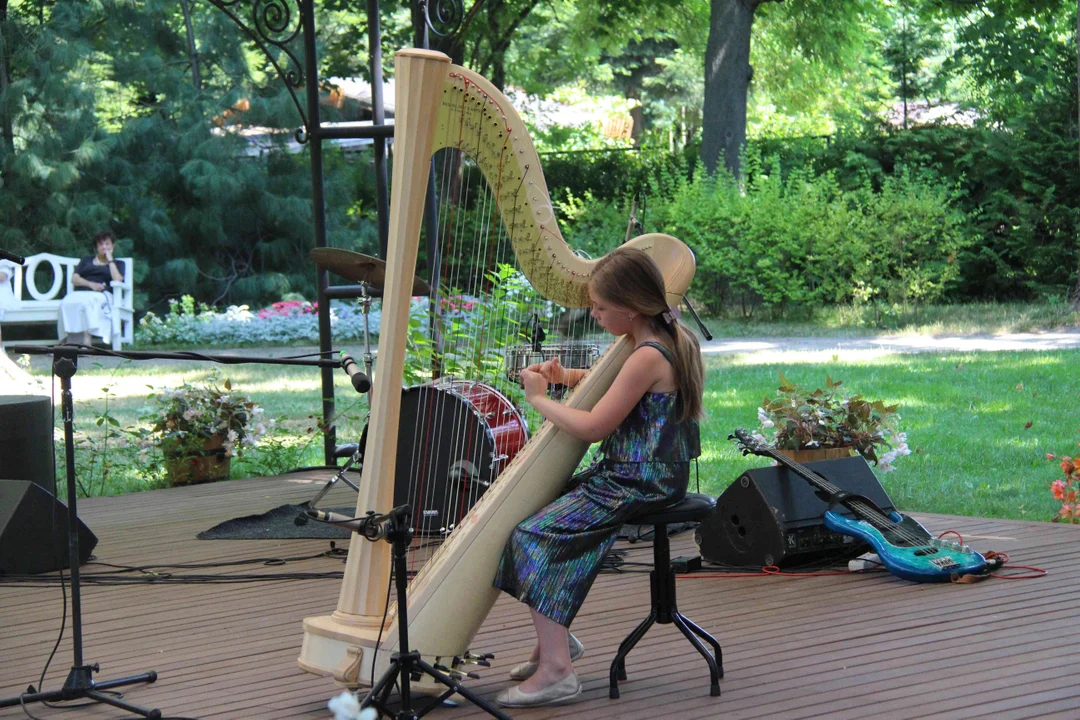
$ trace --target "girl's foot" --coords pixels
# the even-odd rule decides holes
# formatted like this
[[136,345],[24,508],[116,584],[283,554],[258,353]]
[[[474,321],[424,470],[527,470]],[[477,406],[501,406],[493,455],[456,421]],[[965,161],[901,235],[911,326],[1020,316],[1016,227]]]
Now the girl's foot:
[[[536,671],[538,664],[538,647],[535,647],[529,660],[521,663],[510,670],[509,677],[514,680],[523,681],[530,679]],[[585,650],[583,645],[572,633],[568,633],[570,659],[573,662],[583,656]]]
[[532,707],[546,705],[558,705],[576,701],[583,692],[582,687],[575,673],[571,670],[569,674],[564,677],[537,690],[531,692],[522,689],[527,683],[505,690],[497,696],[496,701],[499,705],[506,707]]

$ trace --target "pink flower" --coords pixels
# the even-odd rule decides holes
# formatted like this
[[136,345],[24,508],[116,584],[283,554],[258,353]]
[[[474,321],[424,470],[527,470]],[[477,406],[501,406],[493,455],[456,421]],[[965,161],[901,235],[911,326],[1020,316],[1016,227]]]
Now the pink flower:
[[1061,480],[1056,480],[1052,483],[1051,488],[1052,494],[1055,500],[1061,501],[1065,501],[1065,483]]
[[1073,506],[1067,504],[1063,504],[1060,510],[1059,514],[1062,518],[1069,519],[1073,517]]

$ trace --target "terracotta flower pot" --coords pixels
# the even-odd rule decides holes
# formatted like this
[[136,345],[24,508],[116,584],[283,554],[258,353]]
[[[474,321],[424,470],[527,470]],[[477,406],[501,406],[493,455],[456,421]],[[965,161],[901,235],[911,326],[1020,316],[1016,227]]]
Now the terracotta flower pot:
[[224,437],[214,436],[205,442],[202,450],[189,454],[165,456],[166,471],[170,486],[178,486],[205,483],[229,478],[231,467],[231,457],[226,455],[223,445]]
[[840,448],[814,448],[794,450],[779,449],[778,452],[790,458],[796,462],[801,463],[834,459],[852,456],[855,452],[854,448],[848,447],[842,447]]

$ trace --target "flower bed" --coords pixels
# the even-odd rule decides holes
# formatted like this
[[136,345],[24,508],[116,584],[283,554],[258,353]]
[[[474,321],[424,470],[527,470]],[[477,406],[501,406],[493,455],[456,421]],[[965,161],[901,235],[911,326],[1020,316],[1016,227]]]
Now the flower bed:
[[[290,299],[253,312],[248,306],[230,306],[222,311],[203,305],[197,308],[191,296],[185,296],[180,300],[170,300],[170,310],[164,317],[149,312],[140,320],[136,333],[136,342],[141,345],[217,345],[318,343],[319,338],[317,305]],[[364,338],[364,316],[357,302],[331,301],[330,313],[333,336],[336,341]],[[376,305],[368,314],[368,328],[372,337],[377,337],[382,310]]]

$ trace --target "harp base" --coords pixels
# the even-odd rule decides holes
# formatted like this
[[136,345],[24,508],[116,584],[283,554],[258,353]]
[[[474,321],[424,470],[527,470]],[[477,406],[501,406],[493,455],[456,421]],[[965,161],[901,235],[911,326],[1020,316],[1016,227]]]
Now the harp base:
[[[382,617],[346,616],[336,613],[332,615],[304,618],[303,625],[305,634],[300,656],[296,663],[305,672],[334,678],[337,683],[351,689],[370,686],[373,675],[377,678],[390,668],[392,654],[397,652],[397,637],[392,627],[381,628]],[[414,689],[425,691],[442,689],[439,683],[425,675],[421,680],[412,682]],[[423,660],[433,666],[439,665],[449,667],[453,664],[454,657],[422,656]],[[375,651],[377,641],[380,649]]]

